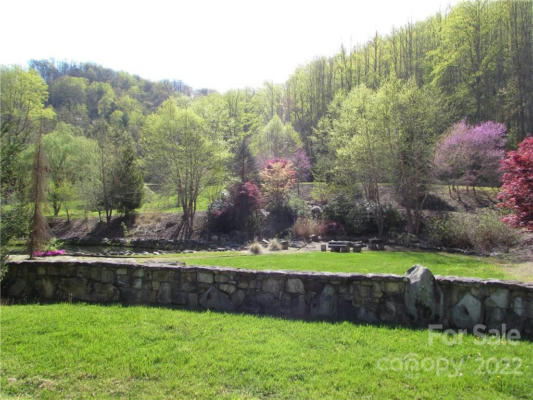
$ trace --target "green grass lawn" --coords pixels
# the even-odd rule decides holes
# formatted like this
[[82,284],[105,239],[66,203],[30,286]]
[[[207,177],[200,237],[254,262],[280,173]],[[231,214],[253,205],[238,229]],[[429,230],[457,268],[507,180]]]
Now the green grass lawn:
[[524,272],[519,266],[500,264],[490,258],[477,257],[454,254],[406,251],[387,251],[379,252],[365,251],[361,253],[338,253],[313,251],[311,252],[289,252],[271,253],[260,255],[251,255],[238,252],[200,252],[189,254],[168,254],[155,256],[162,260],[177,260],[196,265],[222,266],[253,269],[274,269],[339,272],[376,273],[390,273],[403,275],[413,264],[420,264],[430,268],[434,274],[486,278],[533,280],[533,270]]
[[533,397],[533,343],[525,341],[493,345],[473,343],[478,340],[469,335],[456,337],[456,345],[450,345],[442,334],[402,328],[379,327],[346,323],[307,322],[257,316],[175,310],[161,308],[58,304],[5,306],[1,310],[2,357],[1,392],[4,398],[56,399],[60,398],[203,399],[359,399],[527,399]]

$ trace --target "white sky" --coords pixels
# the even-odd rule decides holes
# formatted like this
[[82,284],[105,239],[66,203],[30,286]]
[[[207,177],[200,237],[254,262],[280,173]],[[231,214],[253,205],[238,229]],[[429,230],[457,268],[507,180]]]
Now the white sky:
[[386,35],[394,26],[399,27],[410,21],[414,22],[422,20],[438,11],[444,11],[459,0],[324,0],[191,0],[187,1],[173,0],[126,1],[118,0],[65,1],[55,0],[2,0],[0,7],[2,22],[0,26],[0,64],[17,64],[25,66],[30,59],[49,59],[96,63],[106,67],[129,72],[151,80],[178,79],[195,88],[207,87],[222,91],[232,88],[259,87],[265,80],[283,83],[296,68],[318,56],[329,56],[335,54],[343,42],[347,48],[370,39],[376,31]]

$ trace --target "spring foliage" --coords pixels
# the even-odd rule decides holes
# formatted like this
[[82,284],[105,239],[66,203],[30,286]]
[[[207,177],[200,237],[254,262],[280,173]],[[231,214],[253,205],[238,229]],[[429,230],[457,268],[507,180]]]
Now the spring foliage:
[[262,191],[267,205],[270,209],[274,209],[283,205],[286,204],[289,199],[291,190],[296,182],[296,173],[292,161],[281,158],[267,161],[266,165],[259,175],[262,183]]
[[505,216],[503,221],[514,227],[523,227],[533,232],[533,137],[528,137],[519,144],[518,150],[508,152],[506,156],[502,161],[501,169],[504,173],[503,178],[503,184],[498,197],[501,201],[501,205],[511,210],[512,214]]
[[437,177],[447,184],[473,186],[497,186],[499,182],[499,163],[504,154],[506,128],[504,124],[489,121],[473,126],[463,120],[452,127],[436,146],[435,154],[435,170]]

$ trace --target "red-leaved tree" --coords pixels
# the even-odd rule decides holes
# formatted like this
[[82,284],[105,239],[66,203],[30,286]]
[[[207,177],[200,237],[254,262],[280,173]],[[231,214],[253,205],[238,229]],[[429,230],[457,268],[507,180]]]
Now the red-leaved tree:
[[528,137],[519,144],[518,150],[508,152],[506,156],[501,162],[501,171],[503,171],[503,185],[497,198],[501,201],[501,206],[512,210],[512,213],[504,217],[503,221],[514,227],[524,227],[530,231],[533,231],[533,137]]
[[250,181],[243,183],[235,183],[230,189],[230,193],[233,205],[233,214],[234,222],[238,228],[245,228],[249,225],[250,219],[253,215],[261,206],[261,192],[256,184]]

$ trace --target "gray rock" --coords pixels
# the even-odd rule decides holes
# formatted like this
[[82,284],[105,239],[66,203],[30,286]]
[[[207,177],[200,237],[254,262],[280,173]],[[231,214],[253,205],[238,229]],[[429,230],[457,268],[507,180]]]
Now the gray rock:
[[498,289],[495,291],[486,299],[485,304],[488,307],[490,307],[507,308],[509,303],[509,291],[506,289]]
[[132,276],[135,278],[142,278],[144,275],[144,269],[138,268],[133,271]]
[[111,302],[118,301],[119,297],[119,293],[118,289],[109,283],[95,283],[94,288],[93,295],[96,301],[105,302]]
[[199,303],[202,307],[206,309],[210,309],[222,311],[230,311],[234,308],[232,303],[228,295],[218,290],[215,286],[211,286],[208,290],[201,295],[199,299]]
[[313,218],[317,219],[321,217],[322,217],[323,211],[321,207],[317,205],[315,205],[311,207],[311,213],[313,217]]
[[222,283],[218,285],[218,286],[220,290],[230,295],[234,293],[237,289],[235,285],[232,284]]
[[386,282],[385,285],[385,292],[390,293],[399,293],[402,291],[402,287],[403,285],[399,282]]
[[195,293],[190,293],[187,295],[188,301],[188,305],[191,307],[197,307],[198,305],[198,295]]
[[481,302],[469,293],[467,293],[454,307],[452,311],[452,320],[455,326],[459,328],[464,328],[471,329],[475,325],[481,322],[480,318],[481,316]]
[[521,297],[516,297],[513,301],[512,307],[515,314],[519,316],[520,317],[524,314],[525,308],[523,301]]
[[311,316],[317,318],[324,318],[333,319],[336,317],[337,307],[337,298],[334,287],[328,284],[326,284],[323,289],[319,296],[314,298],[311,303]]
[[303,294],[305,293],[304,286],[301,280],[297,278],[291,278],[287,280],[286,285],[286,289],[288,293],[292,293]]
[[58,288],[62,293],[65,297],[71,297],[76,300],[90,300],[87,295],[87,288],[88,290],[87,280],[82,278],[68,278],[60,281]]
[[26,287],[26,281],[21,279],[18,279],[11,285],[7,291],[7,292],[8,297],[17,297],[21,295],[24,291]]
[[224,283],[229,281],[229,277],[227,273],[223,273],[219,272],[220,273],[215,274],[215,281],[217,282]]
[[280,293],[282,286],[282,281],[278,279],[270,278],[268,278],[263,282],[262,287],[263,291],[276,295]]
[[165,304],[170,304],[171,302],[171,287],[170,283],[166,282],[162,282],[157,293],[157,298],[158,302]]
[[244,300],[246,295],[244,291],[242,290],[237,290],[231,297],[232,304],[237,308],[238,307],[242,304]]
[[213,273],[209,272],[207,272],[199,271],[198,274],[197,281],[203,283],[213,283],[214,281]]
[[112,283],[114,279],[114,275],[112,270],[104,269],[103,269],[101,273],[101,282],[104,283]]
[[415,322],[423,323],[436,321],[442,313],[441,311],[442,303],[442,294],[431,271],[427,268],[419,265],[415,265],[406,272],[409,282],[406,286],[405,295],[405,303],[408,314],[412,317]]

